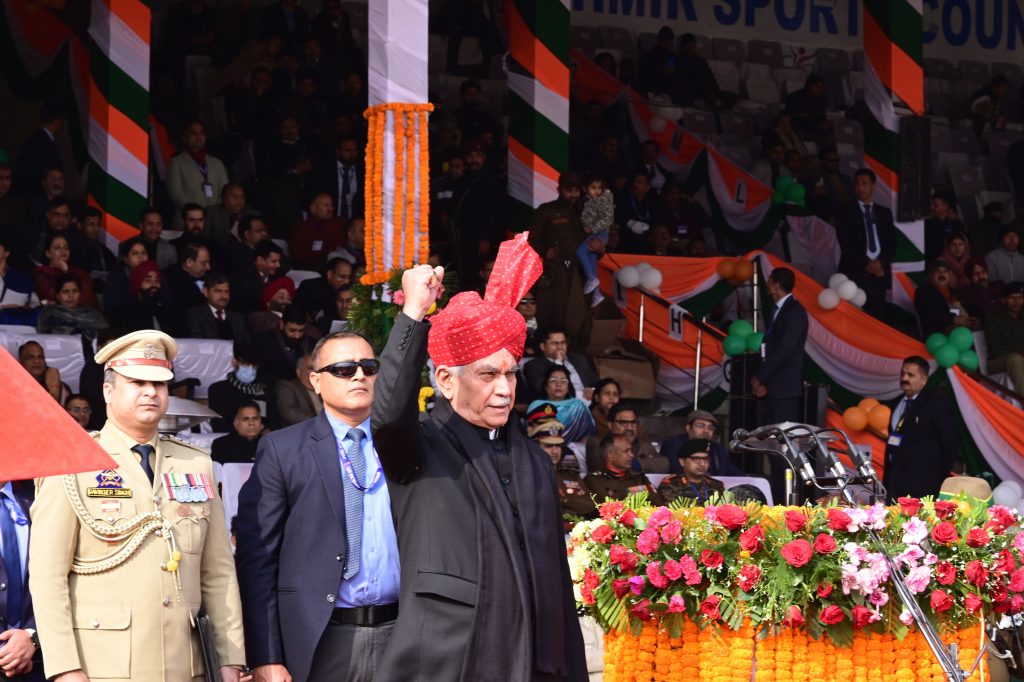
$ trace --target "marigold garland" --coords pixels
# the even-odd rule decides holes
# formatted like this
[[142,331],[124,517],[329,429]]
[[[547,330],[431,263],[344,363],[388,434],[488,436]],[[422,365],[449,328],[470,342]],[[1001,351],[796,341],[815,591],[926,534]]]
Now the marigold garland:
[[417,111],[418,121],[418,132],[419,138],[418,142],[419,164],[419,226],[422,235],[427,237],[420,240],[419,263],[427,263],[430,255],[429,232],[430,179],[428,111]]
[[404,262],[413,263],[418,255],[416,247],[416,212],[418,191],[416,185],[418,168],[414,168],[416,138],[414,137],[417,120],[416,112],[405,112],[404,138],[406,161],[405,169],[406,175],[406,181],[405,185],[408,189],[405,196],[404,215],[404,237],[401,256]]

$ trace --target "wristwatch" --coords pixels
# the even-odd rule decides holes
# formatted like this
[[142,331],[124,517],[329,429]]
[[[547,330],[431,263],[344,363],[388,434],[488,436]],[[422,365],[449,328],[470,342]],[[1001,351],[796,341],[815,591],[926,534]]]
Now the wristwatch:
[[38,635],[35,629],[29,628],[25,628],[25,632],[29,634],[32,642],[36,649],[38,650],[40,647]]

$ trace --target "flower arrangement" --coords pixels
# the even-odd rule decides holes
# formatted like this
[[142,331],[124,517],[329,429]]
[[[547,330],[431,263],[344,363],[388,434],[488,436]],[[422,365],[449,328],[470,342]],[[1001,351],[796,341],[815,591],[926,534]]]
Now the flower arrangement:
[[[369,284],[361,280],[353,283],[353,291],[354,299],[347,318],[351,329],[366,337],[378,354],[382,351],[399,312],[404,302],[401,284],[404,269],[400,268],[389,272],[383,282],[378,284]],[[455,273],[446,272],[442,281],[443,290],[441,297],[429,314],[444,306],[453,291],[457,289],[458,279]]]
[[1024,611],[1024,538],[1019,514],[1003,506],[972,506],[964,501],[936,501],[901,498],[898,506],[789,508],[725,504],[703,507],[650,507],[644,494],[601,504],[599,518],[578,523],[570,534],[569,561],[578,603],[613,636],[640,636],[646,623],[656,624],[672,640],[695,628],[721,633],[751,627],[762,638],[792,633],[850,648],[861,630],[901,641],[914,629],[913,617],[903,609],[892,584],[889,564],[871,541],[868,530],[874,529],[927,615],[947,636],[970,627],[975,633],[981,620]]

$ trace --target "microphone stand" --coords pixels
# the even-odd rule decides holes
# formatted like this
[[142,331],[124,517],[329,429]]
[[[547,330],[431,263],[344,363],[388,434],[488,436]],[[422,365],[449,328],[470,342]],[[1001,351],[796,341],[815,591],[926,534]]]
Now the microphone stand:
[[[871,482],[877,492],[879,485],[869,459],[865,458],[842,430],[830,428],[822,428],[802,424],[768,425],[749,433],[738,429],[730,446],[740,450],[782,455],[788,466],[803,477],[805,486],[813,486],[821,490],[837,488],[850,506],[859,506],[849,484]],[[877,531],[872,528],[866,528],[870,538],[885,560],[890,572],[890,578],[903,605],[913,617],[949,682],[964,682],[977,666],[987,649],[982,648],[970,672],[962,670],[958,661],[956,644],[946,645],[922,609],[895,560],[891,557]],[[793,441],[802,440],[809,443],[834,475],[829,477],[815,477],[806,454]],[[824,441],[838,439],[844,442],[852,461],[857,464],[858,476],[850,476]],[[779,449],[743,442],[752,436],[762,440],[772,440],[783,446]],[[811,476],[806,472],[811,468]]]

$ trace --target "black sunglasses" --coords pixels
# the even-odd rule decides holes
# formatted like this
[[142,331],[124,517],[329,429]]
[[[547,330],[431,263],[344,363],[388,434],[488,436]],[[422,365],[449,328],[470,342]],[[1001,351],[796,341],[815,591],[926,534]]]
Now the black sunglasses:
[[357,361],[343,361],[334,363],[313,371],[317,373],[328,373],[337,378],[350,378],[354,377],[358,368],[362,368],[364,375],[369,376],[375,375],[380,370],[380,364],[378,360],[374,359],[368,359]]

